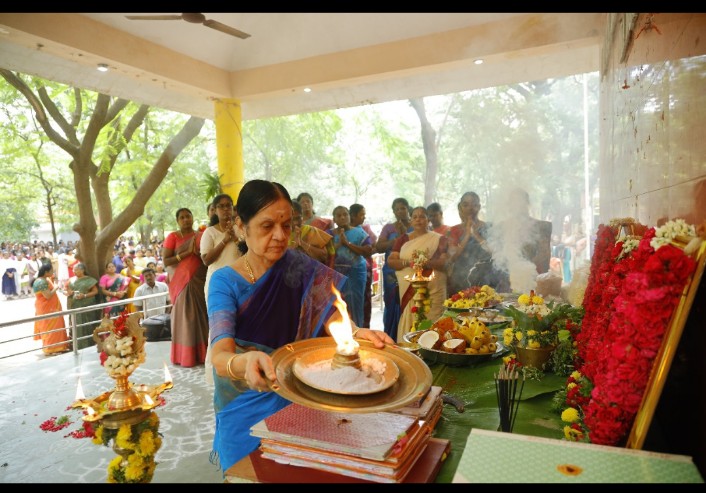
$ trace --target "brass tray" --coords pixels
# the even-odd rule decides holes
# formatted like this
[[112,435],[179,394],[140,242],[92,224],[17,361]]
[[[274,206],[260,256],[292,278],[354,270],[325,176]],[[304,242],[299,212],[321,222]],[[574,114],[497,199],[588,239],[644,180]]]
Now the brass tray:
[[309,386],[323,391],[348,395],[360,395],[369,394],[382,391],[392,386],[399,379],[399,370],[396,364],[384,354],[374,354],[366,349],[361,349],[358,354],[361,362],[364,366],[367,359],[374,358],[385,363],[385,370],[375,388],[371,390],[361,390],[357,391],[326,388],[311,379],[307,377],[305,369],[310,366],[322,361],[331,361],[331,352],[329,348],[320,348],[310,348],[305,351],[300,351],[293,364],[292,369],[296,377],[302,382]]
[[300,381],[293,372],[293,364],[301,354],[321,349],[321,358],[332,358],[335,353],[336,343],[332,337],[301,340],[284,346],[274,351],[271,355],[277,376],[278,386],[273,386],[273,390],[285,399],[311,408],[337,412],[364,413],[392,411],[406,406],[423,397],[432,384],[432,373],[423,360],[411,353],[400,348],[388,345],[383,349],[378,349],[369,341],[357,340],[361,348],[379,357],[391,360],[399,369],[399,378],[388,388],[379,392],[361,395],[351,395],[332,393],[314,388]]

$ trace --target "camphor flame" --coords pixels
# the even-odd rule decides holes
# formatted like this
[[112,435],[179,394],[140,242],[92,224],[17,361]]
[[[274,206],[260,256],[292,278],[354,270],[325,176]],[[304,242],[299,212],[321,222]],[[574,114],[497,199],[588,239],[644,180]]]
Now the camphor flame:
[[359,345],[354,339],[351,321],[348,315],[346,303],[342,299],[338,290],[332,285],[331,289],[336,297],[334,305],[338,310],[341,316],[342,320],[329,323],[329,330],[337,345],[337,353],[345,355],[352,355],[358,353]]

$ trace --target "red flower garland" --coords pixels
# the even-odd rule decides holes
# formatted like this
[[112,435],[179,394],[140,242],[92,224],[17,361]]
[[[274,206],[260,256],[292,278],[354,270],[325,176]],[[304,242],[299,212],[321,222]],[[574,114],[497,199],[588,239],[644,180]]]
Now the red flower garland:
[[622,242],[612,246],[616,233],[611,228],[600,225],[593,263],[584,301],[585,315],[580,333],[576,338],[579,345],[579,359],[577,363],[581,373],[593,383],[590,400],[582,399],[577,387],[567,392],[566,404],[582,409],[584,416],[583,423],[589,434],[590,442],[598,444],[615,445],[625,439],[640,405],[655,358],[661,346],[663,337],[686,284],[696,265],[693,259],[674,246],[667,245],[655,251],[650,245],[650,241],[655,235],[654,227],[646,232],[637,248],[624,258],[616,261],[622,250]]

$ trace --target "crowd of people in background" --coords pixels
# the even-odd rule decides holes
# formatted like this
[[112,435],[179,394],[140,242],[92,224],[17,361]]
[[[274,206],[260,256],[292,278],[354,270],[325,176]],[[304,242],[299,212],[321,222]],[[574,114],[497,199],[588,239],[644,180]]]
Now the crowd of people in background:
[[[57,292],[67,295],[67,308],[81,308],[99,303],[130,299],[145,294],[168,293],[169,301],[159,309],[153,301],[122,304],[105,308],[104,313],[80,313],[80,336],[90,334],[102,316],[113,317],[124,311],[162,313],[166,304],[171,304],[172,362],[184,366],[207,364],[207,380],[211,382],[208,306],[210,279],[217,270],[235,264],[244,253],[238,247],[244,233],[236,226],[239,215],[232,196],[222,192],[206,205],[210,226],[195,227],[194,216],[189,208],[181,208],[176,213],[176,229],[163,239],[141,244],[131,237],[120,237],[114,247],[113,256],[97,279],[87,275],[76,246],[72,241],[11,243],[1,243],[0,271],[4,300],[37,296],[37,314],[62,307]],[[460,197],[457,207],[460,223],[452,226],[445,224],[441,205],[437,202],[413,208],[403,196],[391,201],[394,220],[384,225],[377,236],[367,222],[364,204],[338,205],[331,212],[331,219],[318,215],[314,208],[314,196],[302,191],[292,202],[291,230],[287,246],[331,268],[346,278],[341,294],[353,322],[360,327],[370,327],[374,253],[382,254],[383,331],[399,343],[413,325],[414,316],[410,310],[413,291],[406,278],[412,274],[411,261],[415,251],[426,250],[429,260],[424,274],[434,274],[430,289],[429,318],[440,316],[446,297],[471,286],[487,284],[503,293],[514,288],[503,253],[491,236],[492,225],[480,219],[481,204],[479,195],[469,190]],[[505,229],[505,243],[523,243],[517,248],[531,267],[531,276],[554,274],[560,277],[560,284],[571,280],[572,256],[581,245],[581,238],[571,244],[559,244],[557,235],[551,237],[551,223],[528,217],[529,194],[518,188],[510,198],[519,204],[515,218],[501,222],[496,231]],[[527,224],[536,237],[529,240],[507,236],[520,230],[519,224]],[[89,337],[79,348],[93,344]],[[44,264],[52,267],[48,277]]]

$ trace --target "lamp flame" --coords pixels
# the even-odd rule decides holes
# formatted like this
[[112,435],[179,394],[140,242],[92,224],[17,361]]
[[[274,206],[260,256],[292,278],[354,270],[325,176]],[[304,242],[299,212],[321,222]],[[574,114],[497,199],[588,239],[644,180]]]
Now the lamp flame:
[[353,331],[350,318],[349,318],[346,304],[341,297],[339,292],[332,284],[331,288],[332,292],[336,297],[334,304],[341,316],[341,321],[337,321],[329,323],[329,330],[337,344],[337,352],[346,355],[352,355],[358,353],[359,344],[353,339]]
[[166,362],[163,363],[164,367],[164,379],[165,383],[171,383],[172,381],[172,377],[168,369]]
[[77,388],[75,398],[76,401],[85,400],[85,396],[84,391],[83,391],[80,377],[79,376],[78,381]]

